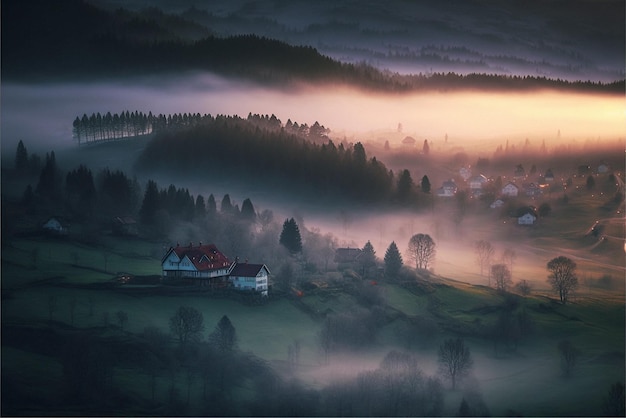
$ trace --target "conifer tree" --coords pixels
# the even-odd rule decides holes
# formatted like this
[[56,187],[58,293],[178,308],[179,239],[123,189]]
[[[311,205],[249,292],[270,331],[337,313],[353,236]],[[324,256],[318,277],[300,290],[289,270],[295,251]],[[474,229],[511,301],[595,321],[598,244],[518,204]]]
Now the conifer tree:
[[21,172],[25,172],[28,168],[28,153],[26,148],[21,139],[17,146],[15,158],[15,167],[16,171]]
[[156,220],[156,213],[159,208],[159,200],[160,202],[158,186],[155,181],[149,180],[147,184],[146,190],[140,212],[141,221],[145,224],[150,225],[154,224]]
[[302,252],[302,244],[301,235],[297,224],[293,217],[285,220],[281,234],[279,239],[279,243],[285,247],[292,254],[296,254]]
[[421,188],[424,193],[430,193],[431,189],[431,184],[427,175],[424,175],[421,181]]
[[387,250],[384,257],[385,274],[389,277],[393,277],[397,276],[401,269],[403,264],[403,260],[395,241],[392,241]]
[[362,273],[365,278],[366,273],[367,275],[368,270],[376,265],[376,260],[375,251],[370,241],[367,242],[362,249],[361,254],[359,258],[359,263],[362,268]]
[[257,217],[256,212],[252,203],[250,199],[248,198],[243,201],[241,209],[241,218],[249,222],[255,222]]

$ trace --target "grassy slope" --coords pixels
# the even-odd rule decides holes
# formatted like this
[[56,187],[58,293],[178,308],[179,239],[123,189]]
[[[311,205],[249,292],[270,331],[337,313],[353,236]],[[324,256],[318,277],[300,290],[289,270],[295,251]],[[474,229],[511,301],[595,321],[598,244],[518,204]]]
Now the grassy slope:
[[[206,337],[222,315],[227,314],[236,327],[242,348],[270,361],[286,361],[288,345],[298,338],[302,345],[303,378],[319,385],[324,379],[306,372],[322,363],[315,339],[321,325],[287,299],[276,300],[266,305],[250,307],[229,299],[214,299],[204,296],[140,296],[110,291],[57,286],[61,284],[85,284],[109,280],[118,270],[141,274],[159,274],[158,258],[150,255],[155,253],[155,244],[140,241],[129,243],[110,237],[112,250],[105,273],[102,249],[47,239],[20,239],[3,249],[2,280],[3,293],[2,324],[45,324],[49,317],[48,304],[50,295],[56,296],[55,320],[70,324],[69,301],[74,298],[77,302],[74,326],[82,327],[100,326],[104,323],[103,314],[108,311],[110,323],[115,324],[115,312],[122,309],[129,314],[128,331],[139,332],[146,326],[158,326],[167,332],[168,318],[182,304],[196,307],[204,313]],[[553,304],[543,296],[533,296],[523,302],[537,325],[537,333],[521,344],[517,351],[495,356],[490,341],[465,335],[475,358],[475,374],[486,402],[493,414],[502,415],[509,407],[526,415],[563,415],[596,414],[610,383],[624,379],[624,298],[597,291],[594,298],[580,298],[570,305]],[[439,341],[478,323],[487,325],[495,321],[497,314],[496,306],[502,303],[502,297],[489,288],[439,278],[433,294],[439,302],[438,314],[433,317],[441,326],[432,344],[413,347],[423,360],[423,368],[428,374],[436,371],[436,347]],[[398,285],[382,284],[390,311],[400,315],[382,329],[374,346],[353,355],[373,367],[390,348],[406,349],[397,332],[399,322],[411,317],[432,315],[428,308],[428,293],[414,293]],[[55,360],[5,346],[3,350],[5,372],[12,373],[27,364],[21,383],[31,382],[36,393],[47,393],[46,388],[55,386],[61,376]],[[332,293],[314,293],[305,295],[301,302],[319,312],[348,312],[359,304],[351,295],[336,291]],[[573,377],[567,380],[560,376],[556,343],[565,338],[570,339],[582,352],[581,362]],[[448,413],[455,413],[462,391],[446,393]],[[134,381],[127,370],[119,373],[121,381]],[[36,267],[31,259],[34,248],[39,248]],[[38,374],[46,376],[32,381],[26,377]],[[138,393],[142,393],[142,384],[132,383]],[[86,269],[89,265],[96,266],[98,271]],[[55,277],[49,281],[40,280]]]

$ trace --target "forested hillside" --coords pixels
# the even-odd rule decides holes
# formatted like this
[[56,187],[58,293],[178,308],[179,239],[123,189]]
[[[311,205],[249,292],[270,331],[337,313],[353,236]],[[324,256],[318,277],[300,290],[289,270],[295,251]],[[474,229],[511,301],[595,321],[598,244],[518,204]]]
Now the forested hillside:
[[378,69],[364,63],[343,63],[321,54],[314,47],[291,45],[282,41],[250,34],[226,37],[217,37],[195,23],[157,11],[141,14],[122,9],[112,12],[101,10],[81,0],[69,0],[61,3],[32,0],[25,2],[13,0],[3,2],[2,37],[2,75],[5,80],[55,79],[68,80],[173,73],[184,71],[208,71],[231,77],[250,79],[260,82],[286,86],[305,81],[309,83],[341,83],[368,89],[397,92],[418,90],[481,89],[521,90],[547,88],[623,93],[624,82],[601,83],[584,81],[572,82],[533,76],[511,76],[487,74],[470,74],[440,73],[404,75]]
[[180,175],[209,175],[232,176],[248,183],[273,187],[279,185],[304,192],[324,193],[329,196],[341,196],[369,202],[385,202],[391,198],[399,202],[409,202],[414,192],[411,187],[396,191],[393,173],[374,157],[368,159],[365,149],[361,143],[336,145],[325,136],[325,128],[317,123],[310,127],[289,121],[283,125],[281,121],[274,117],[251,115],[246,119],[235,116],[214,116],[207,115],[195,124],[160,130],[146,148],[138,161],[138,169],[146,171],[157,170],[175,172]]

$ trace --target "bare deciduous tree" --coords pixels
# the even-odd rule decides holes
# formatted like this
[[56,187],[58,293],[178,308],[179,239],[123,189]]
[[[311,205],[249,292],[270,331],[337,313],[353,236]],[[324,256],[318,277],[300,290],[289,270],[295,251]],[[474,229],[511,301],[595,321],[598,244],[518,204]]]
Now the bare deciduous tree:
[[531,293],[532,289],[531,285],[524,279],[517,283],[516,282],[515,289],[521,294],[525,297],[529,295]]
[[116,317],[117,319],[121,330],[123,331],[125,326],[128,321],[128,315],[125,311],[121,311],[121,310],[116,312]]
[[515,250],[511,248],[505,248],[501,255],[501,259],[502,263],[507,265],[511,273],[511,277],[513,274],[513,265],[516,259],[517,259],[517,255]]
[[548,281],[556,292],[559,294],[560,300],[564,305],[567,302],[569,295],[578,285],[578,280],[575,273],[576,267],[576,263],[563,255],[558,257],[554,258],[547,263],[547,268],[551,273],[548,277]]
[[507,291],[511,283],[511,274],[507,266],[503,264],[496,264],[491,266],[491,275],[493,278],[495,287],[498,291],[505,292]]
[[416,265],[416,269],[427,269],[429,265],[433,262],[436,254],[436,245],[432,238],[427,234],[418,233],[412,236],[409,242],[407,254],[409,259],[415,262]]
[[203,321],[203,316],[201,312],[194,308],[185,306],[181,306],[170,319],[170,330],[178,339],[181,344],[196,339],[204,328]]
[[[495,252],[494,248],[490,242],[483,240],[478,240],[474,245],[476,256],[476,261],[480,268],[480,273],[484,278],[484,271],[488,268],[491,263],[491,260]],[[489,282],[489,286],[491,285]]]
[[438,360],[440,368],[440,371],[445,378],[450,380],[452,385],[453,391],[456,387],[456,383],[463,377],[467,375],[473,366],[473,362],[470,351],[461,338],[457,338],[455,339],[447,339],[440,345],[438,353]]
[[569,340],[560,341],[557,347],[560,353],[561,359],[561,366],[563,373],[565,377],[569,377],[577,364],[580,352]]

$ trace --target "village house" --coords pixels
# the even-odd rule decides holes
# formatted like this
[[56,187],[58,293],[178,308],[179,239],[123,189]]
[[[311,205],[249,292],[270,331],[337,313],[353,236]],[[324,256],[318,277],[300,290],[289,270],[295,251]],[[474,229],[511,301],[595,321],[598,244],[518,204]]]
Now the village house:
[[187,246],[181,246],[171,247],[162,259],[162,274],[164,278],[185,280],[197,285],[204,286],[232,287],[238,290],[256,291],[265,296],[268,294],[270,270],[265,264],[249,264],[248,262],[240,263],[237,258],[233,263],[212,244],[204,245],[200,242],[197,247],[191,243]]
[[515,197],[517,197],[519,192],[519,188],[514,183],[508,182],[501,190],[501,192],[502,196]]
[[60,236],[64,236],[68,235],[69,231],[67,227],[62,224],[57,218],[51,217],[47,222],[42,225],[42,229],[43,229],[45,233],[52,235]]
[[542,194],[542,189],[537,184],[533,183],[529,183],[529,184],[524,185],[524,189],[526,196],[530,197],[534,197],[539,196]]
[[406,136],[402,141],[403,146],[408,147],[415,147],[416,141],[413,137],[409,136]]
[[607,165],[609,164],[602,163],[598,166],[597,171],[597,173],[600,174],[606,174],[610,169],[611,168]]
[[472,173],[470,168],[468,167],[461,167],[463,168],[459,169],[459,174],[464,181],[466,181],[470,178]]
[[470,189],[475,190],[481,190],[483,187],[488,181],[487,177],[481,174],[480,175],[474,176],[469,179],[469,183]]
[[535,222],[537,218],[532,213],[528,212],[518,218],[518,224],[521,225],[534,225]]
[[113,234],[121,236],[138,236],[138,230],[137,221],[133,217],[129,216],[119,216],[114,218],[111,225]]
[[553,182],[555,179],[553,172],[551,169],[548,169],[545,173],[544,177],[544,181],[547,182]]
[[502,199],[498,199],[496,200],[490,204],[490,208],[494,209],[498,208],[502,208],[500,207],[504,206],[504,202]]
[[232,264],[230,260],[223,254],[213,244],[205,245],[201,243],[196,247],[191,243],[187,246],[182,246],[178,245],[170,248],[162,259],[162,267],[163,277],[167,279],[184,279],[191,280],[200,285],[205,285],[218,283],[226,281],[228,278]]
[[441,197],[453,197],[457,192],[458,188],[454,180],[450,179],[451,180],[444,181],[441,188],[437,189],[437,195]]
[[235,289],[242,290],[252,290],[258,292],[267,297],[270,271],[265,264],[250,264],[246,262],[242,263],[236,262],[230,270],[229,279]]
[[518,225],[524,225],[529,226],[534,225],[538,217],[537,216],[536,209],[533,207],[527,206],[529,207],[523,207],[517,210],[517,215]]

